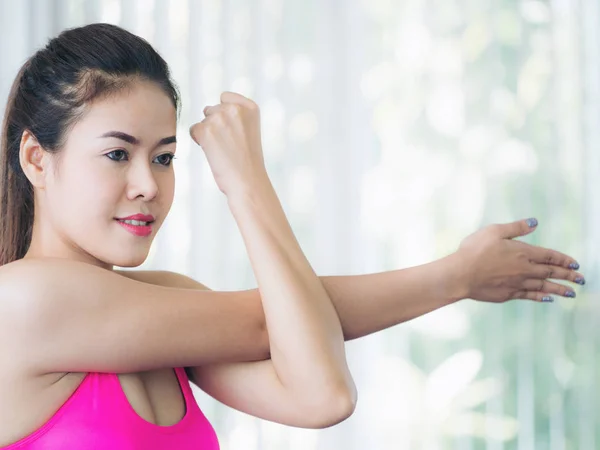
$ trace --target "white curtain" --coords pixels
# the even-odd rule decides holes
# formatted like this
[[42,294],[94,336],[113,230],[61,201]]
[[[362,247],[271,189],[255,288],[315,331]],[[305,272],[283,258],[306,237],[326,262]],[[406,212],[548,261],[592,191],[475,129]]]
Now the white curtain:
[[455,250],[461,239],[485,224],[536,216],[541,226],[527,241],[577,256],[589,281],[576,300],[558,299],[552,306],[516,301],[498,307],[466,301],[347,345],[350,363],[359,388],[358,411],[344,423],[326,430],[301,430],[262,421],[224,407],[196,389],[197,400],[217,430],[223,450],[412,449],[561,450],[598,448],[600,423],[596,383],[596,329],[600,235],[599,169],[600,165],[600,6],[596,0],[401,0],[255,0],[50,0],[0,0],[0,99],[4,100],[18,67],[36,49],[62,29],[100,21],[118,24],[149,40],[170,65],[182,93],[183,109],[179,131],[176,200],[143,269],[174,270],[191,276],[214,289],[233,290],[256,286],[240,234],[199,148],[188,138],[188,126],[201,119],[204,105],[217,103],[221,90],[235,90],[254,99],[261,105],[266,163],[296,235],[316,271],[321,275],[366,273],[407,267],[440,258]]

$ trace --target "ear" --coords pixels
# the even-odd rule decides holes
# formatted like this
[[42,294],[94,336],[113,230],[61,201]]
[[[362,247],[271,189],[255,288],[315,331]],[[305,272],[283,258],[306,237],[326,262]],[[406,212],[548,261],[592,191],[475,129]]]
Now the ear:
[[48,170],[48,163],[49,155],[41,146],[33,134],[28,130],[24,130],[21,140],[19,158],[22,169],[27,177],[34,187],[43,189],[46,184],[46,177]]

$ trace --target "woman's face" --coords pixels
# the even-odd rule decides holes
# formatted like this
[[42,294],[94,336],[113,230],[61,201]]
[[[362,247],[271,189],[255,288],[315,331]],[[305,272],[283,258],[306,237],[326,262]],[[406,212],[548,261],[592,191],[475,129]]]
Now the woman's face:
[[[36,214],[30,255],[74,258],[112,269],[112,265],[134,268],[144,262],[149,252],[152,241],[170,210],[174,194],[174,172],[170,157],[175,153],[176,112],[171,100],[156,84],[139,80],[131,88],[113,96],[93,102],[82,119],[76,123],[69,133],[59,160],[52,159],[58,165],[56,173],[52,169],[46,172],[44,190],[36,189]],[[137,214],[152,215],[155,221],[146,230],[150,234],[144,235],[144,227],[125,225],[119,220]]]

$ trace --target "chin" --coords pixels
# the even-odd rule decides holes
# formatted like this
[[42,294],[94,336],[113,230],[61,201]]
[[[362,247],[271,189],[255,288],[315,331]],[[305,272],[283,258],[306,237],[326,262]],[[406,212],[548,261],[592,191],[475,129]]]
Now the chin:
[[147,252],[137,255],[129,254],[111,258],[111,264],[115,266],[131,268],[139,266],[145,262],[148,256]]

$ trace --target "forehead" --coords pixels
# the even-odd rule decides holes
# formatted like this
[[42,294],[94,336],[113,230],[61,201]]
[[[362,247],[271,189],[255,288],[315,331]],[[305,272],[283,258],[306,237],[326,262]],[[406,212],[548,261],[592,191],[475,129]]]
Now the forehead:
[[176,111],[171,99],[159,86],[154,83],[146,81],[136,81],[128,88],[104,98],[97,99],[89,104],[83,117],[73,128],[69,139],[85,136],[87,138],[99,136],[103,131],[118,130],[140,137],[144,143],[146,136],[154,142],[156,136],[162,137],[175,134],[176,124]]

